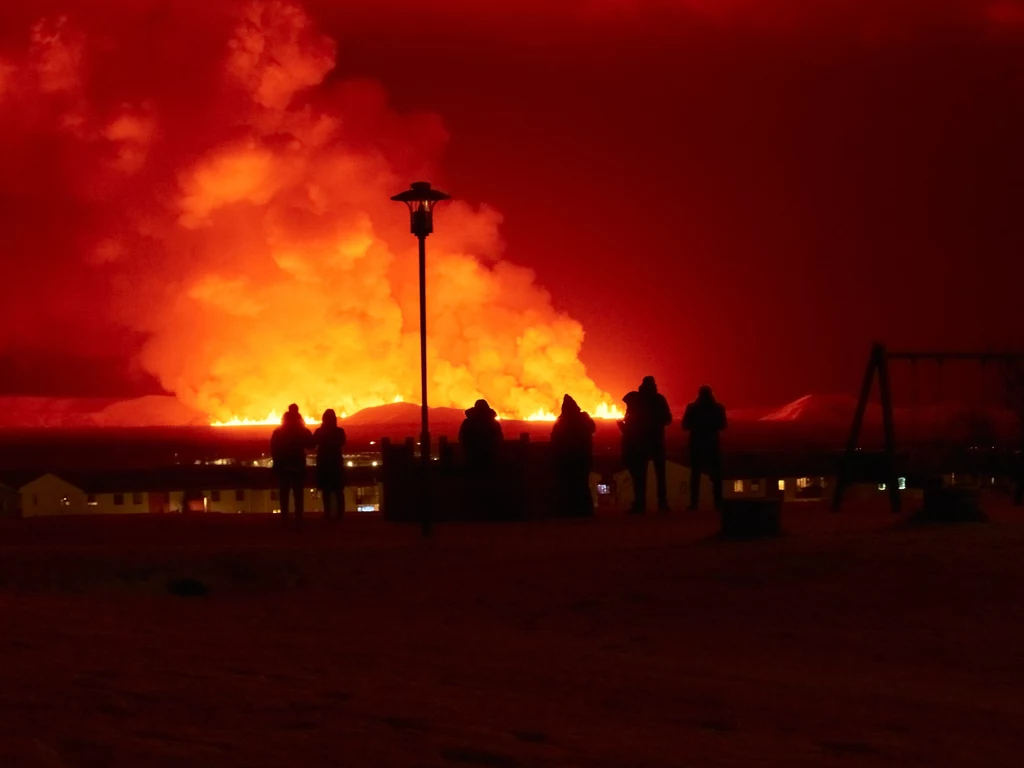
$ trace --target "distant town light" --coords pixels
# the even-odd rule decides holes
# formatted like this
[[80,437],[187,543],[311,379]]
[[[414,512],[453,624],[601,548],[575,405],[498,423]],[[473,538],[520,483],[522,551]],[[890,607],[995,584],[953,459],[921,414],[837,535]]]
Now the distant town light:
[[784,491],[786,486],[785,480],[781,478],[778,482],[778,490],[780,491]]
[[898,480],[898,486],[899,490],[906,490],[907,485],[907,481],[905,477],[900,477]]
[[371,464],[372,467],[377,467],[378,465],[378,461],[372,461]]
[[347,466],[350,467],[354,467],[354,462],[350,460],[350,461],[347,462]]
[[884,491],[887,489],[887,485],[884,483],[879,483],[878,486],[878,490],[880,491]]
[[600,495],[609,495],[611,491],[610,490],[610,486],[607,484],[597,484],[597,493]]
[[373,512],[377,511],[376,505],[357,505],[357,512],[360,512],[364,513],[369,512]]

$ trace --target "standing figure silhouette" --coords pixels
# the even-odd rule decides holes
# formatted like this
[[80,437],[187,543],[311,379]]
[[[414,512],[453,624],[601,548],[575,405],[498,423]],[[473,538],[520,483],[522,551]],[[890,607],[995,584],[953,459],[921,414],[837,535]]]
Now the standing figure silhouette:
[[623,459],[630,473],[634,489],[634,500],[630,511],[635,514],[643,513],[646,507],[646,480],[649,461],[654,463],[659,511],[668,511],[666,472],[666,459],[664,430],[672,421],[671,411],[665,397],[659,393],[653,376],[646,376],[639,388],[624,396],[623,401],[627,406],[625,417],[619,424],[622,435]]
[[593,515],[593,498],[591,494],[589,478],[593,460],[593,436],[596,430],[596,425],[588,413],[582,411],[574,399],[567,393],[563,399],[561,412],[552,429],[551,440],[556,478],[558,513],[578,517]]
[[464,452],[470,508],[477,517],[484,518],[496,516],[498,512],[496,493],[498,478],[498,464],[500,447],[503,441],[503,433],[495,411],[491,409],[486,400],[480,399],[469,409],[465,411],[465,418],[460,428],[458,438]]
[[701,477],[703,473],[708,475],[713,489],[715,509],[720,511],[722,498],[722,469],[719,433],[727,427],[726,411],[724,407],[715,400],[711,387],[703,386],[699,388],[697,399],[687,406],[682,421],[682,429],[689,432],[689,441],[691,473],[690,484],[690,510],[696,510],[699,504]]
[[343,451],[346,441],[346,434],[344,429],[338,426],[336,412],[332,409],[328,409],[323,413],[321,426],[312,434],[316,447],[316,482],[322,496],[325,520],[341,519],[345,509],[344,494],[345,479]]
[[304,510],[304,485],[306,469],[306,451],[312,444],[312,435],[306,426],[297,405],[291,404],[282,419],[282,425],[274,430],[271,440],[271,453],[274,471],[278,476],[282,519],[288,521],[290,496],[294,496],[296,522],[301,523]]

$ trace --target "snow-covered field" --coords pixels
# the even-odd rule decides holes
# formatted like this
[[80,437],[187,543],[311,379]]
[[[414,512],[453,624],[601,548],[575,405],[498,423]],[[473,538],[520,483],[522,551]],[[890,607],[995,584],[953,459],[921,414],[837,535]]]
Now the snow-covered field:
[[[839,517],[807,505],[786,509],[786,538],[734,545],[715,540],[712,514],[496,526],[444,526],[427,542],[413,530],[360,519],[329,527],[312,520],[301,533],[281,530],[276,520],[223,519],[50,520],[9,523],[0,528],[0,765],[7,766],[667,766],[1020,765],[1024,747],[1024,609],[1024,511],[1003,508],[988,525],[915,529],[878,511],[852,510]],[[164,591],[168,579],[196,577],[211,589],[207,597],[181,598]]]

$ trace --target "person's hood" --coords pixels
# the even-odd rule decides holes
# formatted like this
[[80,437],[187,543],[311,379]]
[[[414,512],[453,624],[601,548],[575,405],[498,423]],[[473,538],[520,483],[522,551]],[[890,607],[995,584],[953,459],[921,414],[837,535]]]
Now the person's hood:
[[647,394],[655,394],[658,392],[655,380],[653,376],[645,376],[638,390],[640,393]]
[[625,404],[629,406],[638,401],[641,397],[640,391],[631,391],[625,395],[622,399]]
[[338,422],[336,412],[332,409],[328,409],[323,413],[321,425],[327,428],[338,428]]
[[466,410],[465,414],[467,418],[496,418],[497,414],[488,404],[486,401],[481,399],[477,401],[472,408]]
[[577,402],[569,394],[565,394],[562,402],[561,415],[566,416],[577,415],[581,413],[581,409]]

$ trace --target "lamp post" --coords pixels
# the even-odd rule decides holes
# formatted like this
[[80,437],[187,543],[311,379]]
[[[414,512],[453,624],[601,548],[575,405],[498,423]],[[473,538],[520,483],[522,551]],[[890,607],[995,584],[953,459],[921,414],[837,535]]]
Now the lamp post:
[[419,239],[419,290],[420,336],[421,398],[421,424],[420,447],[422,470],[421,522],[424,536],[429,535],[431,528],[430,502],[427,481],[431,454],[428,410],[427,375],[426,277],[426,239],[433,231],[433,211],[437,204],[449,199],[449,195],[432,188],[429,182],[412,182],[410,189],[392,197],[393,201],[406,203],[410,213],[412,234]]

